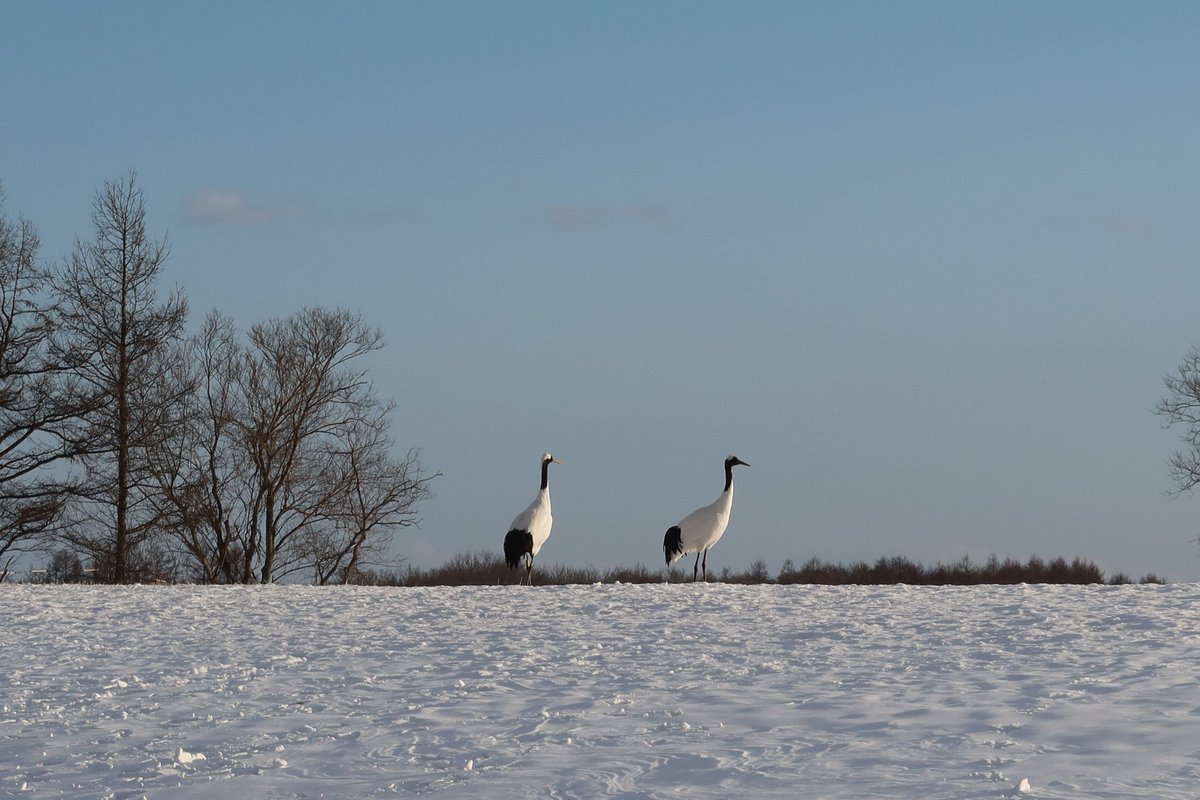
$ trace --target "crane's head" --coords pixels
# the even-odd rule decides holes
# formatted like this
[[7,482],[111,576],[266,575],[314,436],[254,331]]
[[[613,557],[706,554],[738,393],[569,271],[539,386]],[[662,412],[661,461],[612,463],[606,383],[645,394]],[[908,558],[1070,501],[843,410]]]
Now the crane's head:
[[557,463],[562,464],[563,462],[549,453],[545,453],[542,457],[542,464]]
[[734,455],[730,455],[725,462],[726,467],[730,468],[737,465],[750,466],[748,463],[743,461]]

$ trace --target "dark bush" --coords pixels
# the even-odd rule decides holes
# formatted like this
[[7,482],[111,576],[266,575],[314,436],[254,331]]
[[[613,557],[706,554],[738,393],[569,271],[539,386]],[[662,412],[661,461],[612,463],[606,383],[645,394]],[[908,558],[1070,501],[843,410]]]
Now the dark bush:
[[45,580],[49,583],[79,583],[85,581],[85,572],[82,560],[77,553],[66,549],[59,549],[53,553],[45,571]]
[[[861,561],[847,565],[824,562],[814,556],[797,568],[790,559],[785,561],[776,578],[772,578],[765,562],[757,559],[746,572],[736,572],[724,566],[716,576],[710,573],[708,581],[741,584],[881,585],[886,584],[941,585],[1015,584],[1019,583],[1116,584],[1133,582],[1121,572],[1108,579],[1095,563],[1078,557],[1069,562],[1061,556],[1048,561],[1033,555],[1025,563],[1009,558],[1001,560],[994,554],[980,564],[965,556],[953,562],[939,562],[931,568],[902,556],[882,557],[872,564]],[[409,565],[390,573],[363,571],[356,576],[355,583],[370,585],[413,586],[518,584],[524,577],[524,569],[510,570],[498,553],[479,551],[457,554],[440,567],[425,569]],[[665,569],[651,569],[640,563],[632,568],[610,568],[602,571],[592,567],[579,568],[558,564],[536,564],[533,573],[534,585],[561,585],[607,583],[691,583],[691,569],[673,565]],[[1144,583],[1166,583],[1151,573],[1140,580]]]
[[657,569],[652,570],[640,563],[632,568],[614,568],[605,571],[599,580],[604,583],[635,583],[642,584],[663,582],[663,572]]
[[[1059,556],[1048,563],[1038,556],[1032,556],[1025,564],[1007,557],[1004,561],[993,555],[980,565],[965,557],[949,563],[939,562],[931,568],[898,556],[880,558],[873,566],[861,561],[847,565],[825,563],[814,557],[797,570],[790,560],[785,561],[778,578],[780,584],[804,583],[828,585],[861,584],[962,585],[1036,583],[1096,584],[1105,582],[1104,572],[1094,563],[1078,557],[1069,562]],[[1108,582],[1131,582],[1123,575],[1118,575]],[[1164,582],[1156,576],[1148,575],[1149,582]]]

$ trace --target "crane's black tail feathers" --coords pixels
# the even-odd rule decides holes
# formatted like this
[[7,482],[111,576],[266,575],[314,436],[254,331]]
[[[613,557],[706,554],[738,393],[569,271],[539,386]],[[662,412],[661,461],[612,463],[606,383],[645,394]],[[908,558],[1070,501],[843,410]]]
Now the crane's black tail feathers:
[[677,526],[672,526],[666,533],[664,539],[664,551],[666,562],[668,566],[677,558],[683,554],[683,547],[681,539],[681,529]]
[[506,563],[511,570],[519,567],[523,557],[527,555],[532,559],[533,537],[529,531],[514,529],[508,532],[504,541],[504,550]]

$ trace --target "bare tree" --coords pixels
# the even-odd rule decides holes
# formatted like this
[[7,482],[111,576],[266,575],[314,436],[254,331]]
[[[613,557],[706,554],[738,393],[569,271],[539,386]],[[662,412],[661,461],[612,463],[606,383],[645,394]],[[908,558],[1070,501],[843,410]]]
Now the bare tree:
[[179,410],[170,434],[152,453],[151,461],[160,487],[160,526],[169,533],[197,579],[209,582],[270,582],[305,573],[321,584],[345,579],[379,553],[389,541],[388,532],[416,523],[416,504],[429,495],[428,483],[435,477],[422,474],[416,450],[394,460],[388,426],[395,405],[378,400],[363,370],[351,362],[382,345],[379,333],[348,312],[309,309],[251,328],[248,345],[241,344],[229,319],[211,313],[199,335],[190,341],[175,384],[191,386],[187,399],[172,406]]
[[[1164,384],[1169,394],[1158,403],[1156,413],[1165,418],[1165,426],[1183,425],[1183,438],[1187,446],[1184,450],[1176,451],[1169,460],[1169,468],[1179,493],[1190,491],[1200,484],[1200,348],[1194,346],[1189,349],[1177,371],[1164,377]],[[1200,545],[1200,536],[1189,540]]]
[[244,418],[240,420],[244,444],[252,464],[261,516],[261,581],[267,583],[303,567],[302,550],[295,546],[309,527],[322,522],[337,490],[321,479],[330,472],[319,463],[328,452],[327,442],[343,435],[370,410],[369,382],[358,360],[382,346],[382,334],[348,311],[307,308],[285,319],[277,319],[253,326],[249,332],[250,347],[240,393],[246,405]]
[[1170,471],[1179,492],[1189,491],[1200,484],[1200,347],[1191,347],[1177,371],[1164,377],[1164,382],[1168,395],[1157,404],[1156,413],[1165,418],[1165,426],[1181,425],[1186,448],[1173,454],[1169,462]]
[[321,584],[332,582],[350,583],[360,569],[381,553],[390,541],[389,534],[401,528],[418,524],[416,504],[430,495],[429,483],[439,475],[422,475],[418,451],[410,449],[400,461],[391,456],[393,443],[388,435],[389,421],[395,405],[389,403],[375,406],[373,414],[354,421],[342,435],[331,442],[328,462],[331,468],[328,483],[336,488],[331,506],[325,514],[326,524],[316,528],[306,542],[316,581]]
[[64,549],[58,549],[52,555],[46,570],[45,579],[46,583],[79,583],[84,581],[85,575],[83,564],[77,553]]
[[[49,274],[38,262],[39,240],[33,224],[24,219],[12,220],[0,214],[0,581],[6,576],[17,557],[42,547],[45,536],[55,528],[61,516],[65,495],[62,471],[52,468],[74,452],[63,431],[79,409],[69,401],[72,394],[61,363],[52,354],[47,341],[53,329],[54,306],[48,292]],[[5,198],[0,189],[0,212]]]
[[178,289],[160,303],[155,289],[169,251],[166,238],[155,240],[147,234],[144,196],[132,172],[122,180],[106,182],[93,201],[94,239],[78,241],[55,284],[60,303],[60,321],[54,344],[95,406],[75,430],[75,442],[84,452],[87,481],[78,494],[76,526],[68,541],[91,555],[100,570],[98,579],[121,583],[142,578],[131,570],[135,563],[147,564],[135,552],[153,533],[156,507],[149,497],[155,486],[148,467],[147,450],[165,435],[170,410],[167,393],[175,357],[169,351],[178,343],[187,312],[186,300]]
[[240,370],[245,366],[245,353],[230,319],[212,311],[199,334],[188,341],[184,357],[177,362],[174,385],[187,388],[183,397],[173,405],[177,412],[169,434],[151,452],[151,464],[160,488],[158,498],[161,524],[185,555],[195,578],[208,583],[248,583],[254,579],[255,529],[256,515],[252,471],[236,425],[245,407],[238,394]]

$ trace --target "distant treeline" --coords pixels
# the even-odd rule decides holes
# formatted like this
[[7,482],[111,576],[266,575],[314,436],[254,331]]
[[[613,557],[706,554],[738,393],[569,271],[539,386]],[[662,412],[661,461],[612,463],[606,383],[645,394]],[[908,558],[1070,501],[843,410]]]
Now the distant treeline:
[[[980,564],[968,558],[927,566],[901,556],[883,557],[872,563],[833,564],[814,557],[798,567],[788,559],[774,576],[764,561],[756,561],[745,572],[734,572],[726,568],[718,576],[710,575],[709,581],[738,584],[913,585],[1050,584],[1092,584],[1167,583],[1164,579],[1150,573],[1135,581],[1121,572],[1110,577],[1094,562],[1077,557],[1069,561],[1062,557],[1046,560],[1034,555],[1024,562],[992,556]],[[509,569],[500,555],[487,551],[460,553],[439,567],[425,568],[409,565],[390,571],[361,570],[352,582],[365,585],[400,586],[449,586],[515,584],[525,571]],[[534,567],[533,580],[536,585],[560,585],[606,583],[682,583],[691,581],[691,570],[651,568],[642,565],[603,569],[552,564]]]

